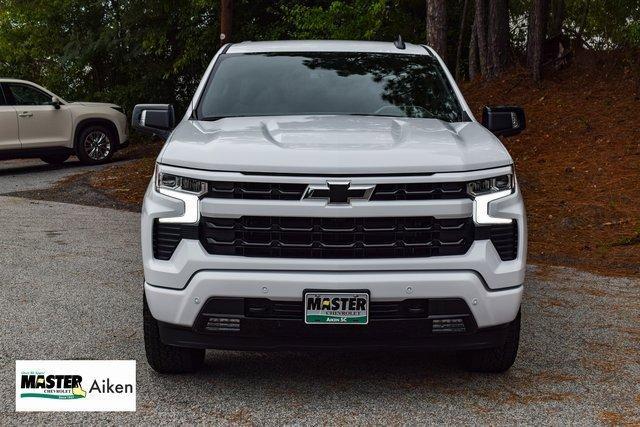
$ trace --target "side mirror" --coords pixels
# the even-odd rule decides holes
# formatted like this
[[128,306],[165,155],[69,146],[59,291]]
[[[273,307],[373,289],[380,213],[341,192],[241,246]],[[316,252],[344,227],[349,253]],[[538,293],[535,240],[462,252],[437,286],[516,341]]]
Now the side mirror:
[[483,110],[482,123],[486,128],[497,136],[511,136],[521,133],[526,127],[526,123],[524,110],[522,107],[514,106],[485,106]]
[[139,132],[147,135],[156,136],[166,141],[175,126],[175,115],[173,106],[169,104],[139,104],[134,107],[132,115],[132,128]]
[[60,99],[58,97],[54,96],[53,96],[51,100],[51,105],[56,109],[60,109],[61,103]]

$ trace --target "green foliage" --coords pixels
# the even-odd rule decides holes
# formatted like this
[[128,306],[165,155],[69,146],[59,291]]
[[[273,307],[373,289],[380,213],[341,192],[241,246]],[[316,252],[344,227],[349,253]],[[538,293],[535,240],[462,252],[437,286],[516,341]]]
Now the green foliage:
[[283,5],[282,10],[287,23],[291,29],[291,36],[295,39],[321,39],[392,40],[400,33],[408,40],[413,39],[419,42],[423,31],[414,31],[421,27],[418,23],[421,17],[412,13],[416,8],[417,2],[413,2],[394,0],[354,0],[352,1],[338,1],[324,2],[320,5],[309,5],[301,2],[291,5]]
[[359,39],[370,40],[375,39],[383,26],[389,19],[389,10],[387,0],[374,0],[370,2],[366,0],[357,0],[353,2],[333,1],[327,8],[320,6],[311,7],[298,4],[285,8],[287,19],[294,29],[293,34],[295,38],[310,39],[318,38],[333,39],[348,39],[352,37]]
[[133,104],[144,101],[161,102],[175,102],[184,108],[208,62],[218,48],[218,14],[209,1],[195,0],[186,1],[138,0],[85,1],[73,0],[36,0],[28,2],[8,0],[0,0],[0,75],[33,80],[49,88],[67,99],[76,100],[86,99],[116,102],[131,108]]
[[[184,109],[209,62],[219,46],[219,0],[0,0],[0,75],[36,81],[69,100],[91,100],[117,102],[129,109],[137,102],[171,102]],[[425,1],[420,0],[235,0],[233,40],[306,39],[336,39],[393,40],[400,33],[407,41],[419,43],[425,39]],[[565,27],[570,34],[580,34],[595,49],[640,46],[640,0],[566,0],[567,16]],[[514,49],[523,49],[526,30],[523,26],[532,0],[510,0]],[[456,50],[463,0],[447,0],[450,67]],[[464,38],[466,59],[467,34]]]
[[570,34],[580,34],[590,47],[596,49],[610,49],[620,47],[629,43],[635,43],[636,46],[640,45],[640,41],[634,35],[640,19],[640,0],[567,0],[567,22],[565,26],[569,29]]

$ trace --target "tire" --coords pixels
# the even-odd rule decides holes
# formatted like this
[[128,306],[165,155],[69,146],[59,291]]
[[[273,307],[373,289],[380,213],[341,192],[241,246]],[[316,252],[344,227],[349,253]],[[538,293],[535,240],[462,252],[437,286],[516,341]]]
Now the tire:
[[100,164],[108,162],[112,157],[116,148],[116,137],[108,127],[100,125],[93,125],[85,128],[81,131],[77,139],[75,149],[77,156],[83,164],[92,165]]
[[494,348],[467,351],[460,354],[460,360],[465,368],[470,372],[493,373],[501,373],[506,371],[512,366],[516,359],[519,343],[521,316],[520,311],[515,320],[509,324],[507,331],[507,336],[504,344],[498,347]]
[[59,165],[63,163],[70,157],[70,153],[57,153],[55,154],[45,155],[39,158],[46,163],[53,165]]
[[159,332],[158,323],[153,317],[147,305],[146,296],[143,295],[144,302],[143,305],[144,337],[146,357],[149,364],[156,372],[164,374],[176,374],[193,373],[199,370],[203,364],[206,350],[202,349],[185,348],[166,345],[161,341]]

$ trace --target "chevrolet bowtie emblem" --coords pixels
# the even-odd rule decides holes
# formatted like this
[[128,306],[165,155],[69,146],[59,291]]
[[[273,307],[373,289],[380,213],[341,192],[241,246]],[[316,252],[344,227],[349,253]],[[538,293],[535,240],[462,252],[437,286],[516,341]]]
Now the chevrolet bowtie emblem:
[[328,181],[325,185],[309,185],[303,196],[303,199],[326,200],[330,204],[349,204],[353,200],[369,200],[370,197],[375,187],[374,185],[351,185],[350,182],[332,182]]

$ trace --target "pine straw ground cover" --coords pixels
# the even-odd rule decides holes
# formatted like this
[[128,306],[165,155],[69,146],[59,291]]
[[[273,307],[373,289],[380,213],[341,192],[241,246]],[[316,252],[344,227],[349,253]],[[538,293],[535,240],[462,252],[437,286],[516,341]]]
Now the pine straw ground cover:
[[529,259],[538,262],[584,267],[598,271],[640,274],[640,126],[640,101],[634,97],[634,83],[630,71],[612,56],[584,57],[566,69],[547,77],[539,86],[530,82],[523,70],[516,70],[496,81],[467,83],[461,88],[474,111],[480,118],[482,105],[516,104],[524,106],[527,117],[527,130],[520,135],[503,141],[514,159],[518,178],[526,203],[529,227]]
[[[524,70],[516,68],[499,79],[464,83],[461,88],[479,119],[483,105],[517,104],[524,107],[527,115],[527,130],[520,135],[503,141],[514,158],[518,179],[525,198],[529,225],[529,258],[532,262],[574,266],[608,274],[640,274],[640,126],[640,101],[634,98],[634,83],[631,74],[615,56],[610,55],[584,56],[566,69],[547,76],[540,85],[532,84]],[[110,167],[92,176],[91,184],[124,203],[140,203],[154,168],[154,160],[162,144],[148,142],[143,149],[133,148],[143,157],[132,163]]]

